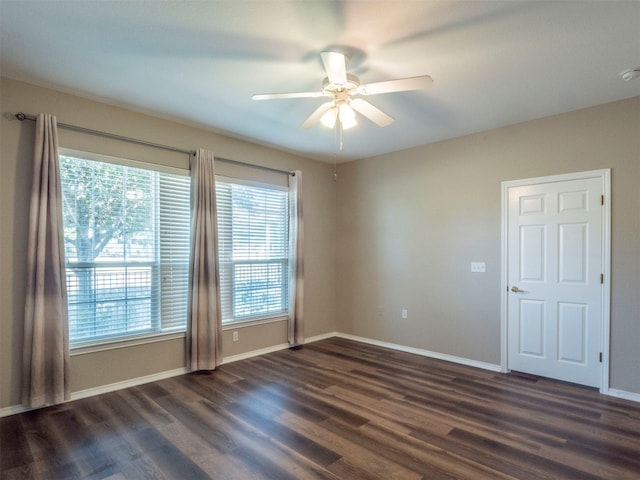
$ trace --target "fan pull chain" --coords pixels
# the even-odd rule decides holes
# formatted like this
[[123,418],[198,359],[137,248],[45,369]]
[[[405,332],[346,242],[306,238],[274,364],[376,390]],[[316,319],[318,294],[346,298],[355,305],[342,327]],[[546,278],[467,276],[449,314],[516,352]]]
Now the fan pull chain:
[[[342,151],[343,147],[343,130],[341,122],[338,119],[334,127],[334,133],[339,146],[339,150]],[[334,182],[337,181],[337,160],[338,154],[334,153],[333,157],[334,163],[334,173],[333,171]]]

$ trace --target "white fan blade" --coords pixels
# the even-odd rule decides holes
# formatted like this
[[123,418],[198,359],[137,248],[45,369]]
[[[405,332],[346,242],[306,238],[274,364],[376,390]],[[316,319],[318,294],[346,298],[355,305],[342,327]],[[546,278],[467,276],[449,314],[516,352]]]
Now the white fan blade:
[[334,106],[334,102],[330,101],[323,104],[318,107],[305,121],[300,128],[305,129],[309,128],[318,122],[324,114],[328,111]]
[[299,98],[317,98],[326,95],[322,92],[318,91],[316,92],[306,92],[284,93],[262,94],[257,94],[252,96],[252,100],[265,100],[276,99]]
[[335,85],[343,85],[347,82],[346,63],[346,59],[344,54],[335,52],[321,52],[321,56],[329,81]]
[[364,99],[358,98],[350,100],[350,104],[353,109],[378,125],[382,127],[389,125],[394,122],[394,119]]
[[373,95],[378,94],[412,90],[419,90],[428,88],[432,86],[433,82],[432,78],[427,75],[419,76],[393,80],[379,82],[361,85],[358,87],[356,93],[367,95]]

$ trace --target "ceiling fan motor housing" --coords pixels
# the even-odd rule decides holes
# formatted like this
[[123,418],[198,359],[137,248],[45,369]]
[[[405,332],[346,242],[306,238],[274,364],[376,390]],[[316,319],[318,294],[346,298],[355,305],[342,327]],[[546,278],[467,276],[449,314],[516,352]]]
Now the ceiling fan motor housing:
[[330,81],[328,77],[325,78],[322,83],[322,91],[326,94],[331,95],[335,95],[341,92],[348,92],[352,91],[356,89],[360,86],[360,81],[358,77],[352,74],[346,74],[347,80],[344,84],[335,84]]

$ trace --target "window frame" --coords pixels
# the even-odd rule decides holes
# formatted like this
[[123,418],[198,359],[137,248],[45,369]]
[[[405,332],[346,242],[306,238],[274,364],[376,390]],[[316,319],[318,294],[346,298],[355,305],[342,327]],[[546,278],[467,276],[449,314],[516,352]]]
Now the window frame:
[[[152,323],[156,323],[158,327],[137,333],[109,336],[71,342],[69,338],[69,347],[72,355],[76,355],[168,340],[185,337],[187,325],[187,313],[185,310],[184,323],[176,327],[162,328],[162,320],[160,316],[150,319]],[[169,174],[184,177],[190,182],[190,169],[174,167],[126,158],[112,156],[63,147],[59,147],[59,155],[78,158],[89,161],[93,161],[117,165],[124,167],[140,169],[160,174]],[[163,263],[160,258],[160,231],[157,232],[155,258],[147,262],[127,262],[108,264],[115,267],[123,265],[137,267],[150,266],[156,287],[162,292],[162,285],[161,272]],[[158,295],[156,298],[157,306],[151,305],[152,310],[158,308],[162,301],[162,295]],[[190,222],[191,213],[190,208],[190,199],[188,194],[186,198],[189,212],[188,217]],[[65,269],[69,269],[69,262],[65,255]],[[191,229],[189,224],[187,235],[191,237]],[[158,191],[158,204],[160,198]],[[160,222],[159,217],[155,221]],[[189,287],[185,284],[185,289]]]
[[[285,256],[277,260],[238,260],[231,263],[229,275],[233,277],[233,265],[240,264],[248,264],[281,263],[283,272],[282,287],[284,293],[281,299],[283,303],[283,311],[235,318],[231,315],[230,320],[225,320],[225,309],[221,307],[221,321],[223,330],[247,326],[283,321],[288,319],[289,301],[289,283],[290,241],[289,236],[290,232],[289,195],[289,187],[278,184],[252,180],[224,175],[216,175],[216,195],[218,195],[218,183],[234,184],[261,189],[279,191],[284,193],[286,197],[286,204],[283,211],[285,223],[284,229],[286,236],[285,244],[286,248]],[[233,279],[229,280],[230,288],[228,293],[223,290],[224,281],[222,268],[223,262],[228,263],[223,258],[220,245],[219,254],[220,290],[221,302],[224,295],[230,295],[229,310],[233,316],[233,299],[234,295],[233,284]],[[218,198],[216,198],[218,206],[218,232],[219,244],[223,234],[220,221]]]

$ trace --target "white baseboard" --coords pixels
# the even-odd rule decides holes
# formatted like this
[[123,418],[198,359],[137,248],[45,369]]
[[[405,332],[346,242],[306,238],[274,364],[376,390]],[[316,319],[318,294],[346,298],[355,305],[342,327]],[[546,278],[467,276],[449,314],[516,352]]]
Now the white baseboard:
[[270,353],[282,350],[289,348],[288,342],[283,344],[275,345],[273,346],[251,351],[235,355],[224,357],[222,364],[226,364]]
[[[339,332],[329,332],[324,334],[311,337],[305,339],[305,344],[319,341],[334,337],[344,338],[364,343],[451,362],[496,372],[501,372],[501,366],[493,364],[412,347],[372,339]],[[123,381],[78,391],[71,394],[70,401],[76,400],[156,381],[188,373],[188,369],[184,367]],[[223,358],[223,364],[231,363],[237,361],[254,357],[289,348],[287,343],[277,345]],[[604,394],[633,401],[640,402],[640,394],[614,389],[607,389]],[[31,410],[21,405],[14,405],[0,409],[0,418]]]
[[1,409],[0,410],[0,418],[28,411],[29,409],[21,405],[12,405],[14,406],[5,407]]
[[471,359],[449,355],[422,349],[396,344],[381,341],[338,332],[336,335],[338,337],[352,340],[405,352],[442,360],[473,367],[496,372],[500,372],[502,368],[500,365],[492,364]]
[[[190,371],[185,367],[180,368],[135,378],[100,386],[82,390],[71,393],[70,401],[76,400],[93,396],[156,381],[184,374]],[[289,344],[286,343],[277,345],[223,358],[223,364],[229,363],[289,348]],[[28,411],[32,409],[19,405],[14,405],[0,409],[0,418]],[[305,339],[305,343],[310,343],[335,336],[336,332],[329,332],[329,333],[316,336]]]
[[[424,356],[448,361],[469,366],[497,372],[502,372],[502,367],[499,365],[487,363],[465,358],[448,355],[430,351],[381,341],[338,332],[335,332],[335,336],[361,342],[392,349]],[[603,394],[640,403],[640,394],[616,389],[609,388],[601,392]]]
[[640,402],[640,394],[621,390],[610,388],[602,392],[607,395],[636,402]]
[[[246,359],[290,348],[288,343],[281,344],[235,355],[223,358],[223,364],[231,363],[237,361]],[[306,338],[304,342],[306,344],[330,338],[336,336],[336,331]]]
[[338,332],[332,331],[334,332],[330,332],[323,334],[318,335],[311,337],[305,338],[305,344],[319,341],[338,336]]
[[187,373],[188,369],[184,367],[175,369],[126,380],[106,385],[90,388],[71,393],[71,400],[76,400],[114,391],[144,384],[169,378]]
[[[169,378],[187,373],[187,368],[180,368],[135,378],[87,389],[77,391],[71,393],[69,401],[77,400],[122,389],[140,385]],[[2,417],[25,412],[33,409],[19,405],[16,405],[0,409],[0,418]]]

